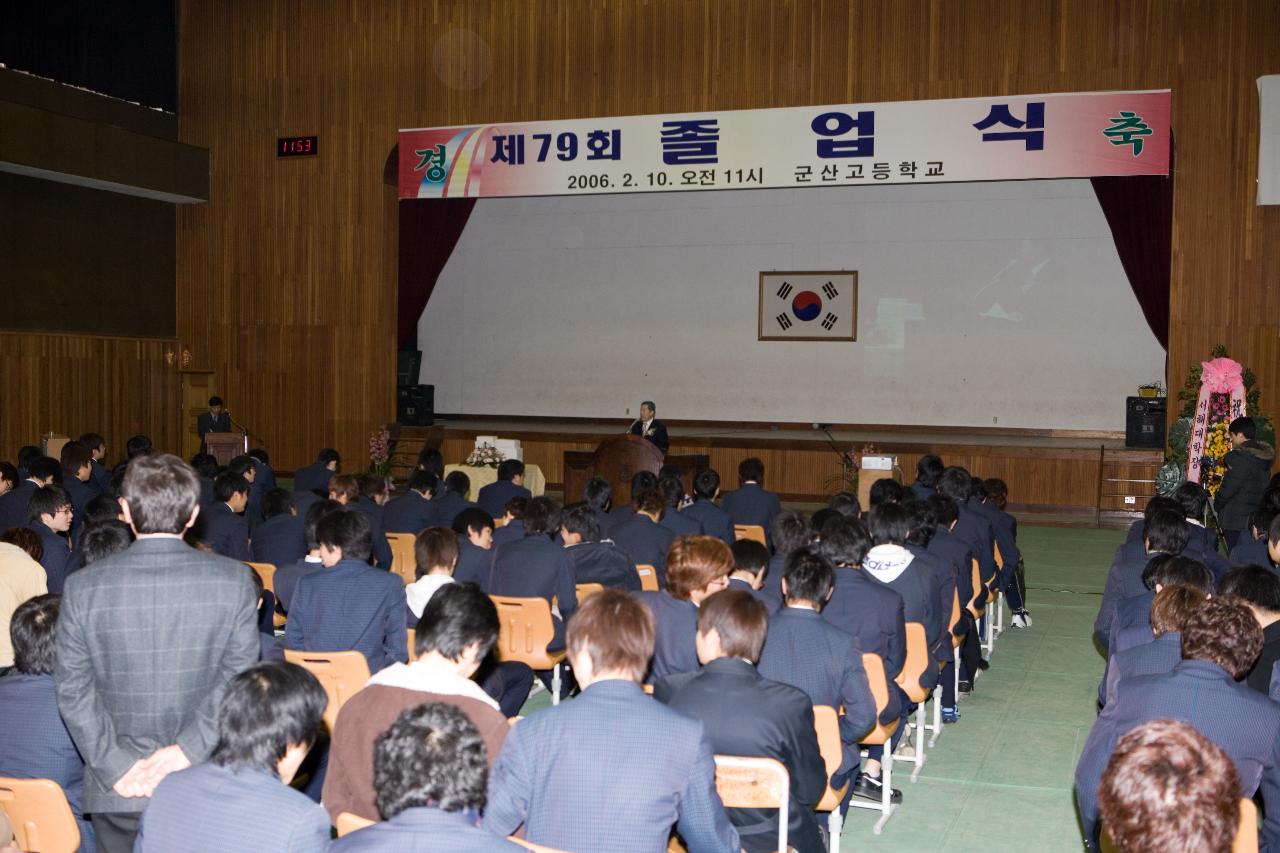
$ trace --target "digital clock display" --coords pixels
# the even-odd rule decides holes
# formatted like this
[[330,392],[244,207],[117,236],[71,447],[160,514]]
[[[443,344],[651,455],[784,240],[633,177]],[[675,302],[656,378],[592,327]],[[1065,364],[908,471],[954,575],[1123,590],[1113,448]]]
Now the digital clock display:
[[294,137],[278,138],[277,145],[277,157],[313,156],[318,154],[318,136],[304,136],[302,137]]

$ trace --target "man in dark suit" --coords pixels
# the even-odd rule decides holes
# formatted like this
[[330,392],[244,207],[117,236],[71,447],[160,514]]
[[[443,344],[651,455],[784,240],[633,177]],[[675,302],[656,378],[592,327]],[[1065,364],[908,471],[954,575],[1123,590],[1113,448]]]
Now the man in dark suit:
[[563,649],[564,625],[572,615],[577,605],[573,562],[565,549],[550,538],[559,528],[559,509],[550,498],[539,497],[530,500],[524,515],[524,537],[519,541],[506,543],[494,557],[488,589],[490,594],[520,597],[542,597],[550,604],[553,598],[558,601],[558,616],[553,612],[555,634],[552,649]]
[[487,592],[492,567],[493,553],[494,522],[490,516],[479,508],[471,508],[460,513],[454,518],[453,529],[458,538],[459,554],[453,577],[457,583],[474,583]]
[[652,565],[657,573],[659,588],[665,586],[667,554],[676,536],[672,531],[659,523],[666,509],[665,502],[656,488],[633,495],[632,506],[636,510],[630,518],[613,526],[611,540],[628,555],[635,565]]
[[738,471],[740,486],[737,490],[725,494],[721,502],[721,509],[730,516],[731,522],[736,525],[759,525],[768,536],[773,520],[781,510],[780,503],[777,495],[763,489],[764,469],[763,462],[758,458],[752,457],[742,461],[739,465]]
[[316,536],[324,568],[300,578],[289,605],[284,644],[286,648],[304,651],[360,651],[366,659],[372,674],[393,663],[407,661],[406,600],[403,580],[399,576],[370,566],[368,561],[372,547],[372,537],[367,517],[353,509],[324,515],[317,523]]
[[304,559],[308,552],[304,520],[296,514],[289,492],[276,488],[266,493],[263,502],[264,521],[253,531],[251,547],[253,561],[270,564],[277,567],[293,564]]
[[1245,675],[1262,647],[1262,631],[1246,608],[1219,598],[1208,599],[1189,616],[1182,633],[1182,661],[1168,674],[1137,677],[1121,681],[1116,701],[1108,703],[1091,730],[1075,773],[1076,794],[1086,842],[1097,850],[1098,816],[1096,794],[1103,770],[1118,738],[1138,725],[1158,718],[1187,722],[1231,756],[1238,775],[1241,797],[1251,797],[1260,789],[1267,814],[1262,827],[1262,848],[1270,850],[1280,843],[1280,706],[1235,680]]
[[659,523],[671,531],[675,536],[686,535],[702,535],[704,531],[701,522],[690,516],[685,515],[679,508],[684,498],[683,484],[677,477],[665,477],[659,480],[657,487],[665,502],[666,508]]
[[[826,848],[812,809],[826,789],[827,776],[816,738],[812,703],[803,690],[764,678],[755,667],[765,640],[769,618],[765,607],[746,592],[725,589],[707,598],[698,610],[696,644],[702,670],[671,676],[655,685],[655,697],[673,709],[704,723],[716,754],[771,757],[784,765],[790,776],[790,800],[788,812],[788,844],[801,851],[821,851]],[[777,849],[777,810],[728,808],[729,820],[737,827],[743,848],[750,853],[765,853]]]
[[106,445],[104,437],[98,433],[90,432],[81,436],[79,441],[89,449],[91,456],[92,473],[91,483],[96,492],[100,493],[109,489],[111,478],[111,469],[103,464],[106,457]]
[[475,818],[485,806],[487,754],[485,741],[470,719],[456,706],[440,702],[427,702],[402,710],[388,729],[376,741],[373,751],[373,772],[377,805],[383,821],[340,838],[329,849],[338,853],[361,853],[367,851],[447,849],[456,853],[521,853],[522,847],[475,825]]
[[371,553],[374,561],[381,569],[390,570],[393,558],[389,542],[386,537],[382,519],[382,508],[372,501],[362,502],[360,479],[354,475],[336,474],[329,481],[329,498],[338,502],[351,511],[359,512],[367,519],[371,537]]
[[[607,590],[588,599],[570,625],[567,639],[568,658],[583,692],[577,698],[524,719],[511,730],[491,774],[483,828],[504,837],[523,825],[528,841],[561,850],[607,850],[611,853],[650,853],[665,849],[674,824],[690,853],[736,853],[742,848],[737,833],[728,820],[715,787],[713,750],[702,723],[666,708],[644,694],[639,685],[654,647],[654,624],[644,607],[623,591]],[[625,785],[625,808],[618,808],[620,783]]]
[[669,444],[667,429],[660,421],[656,420],[656,407],[652,401],[644,401],[640,407],[640,416],[633,422],[628,431],[632,435],[643,437],[657,447],[664,454],[668,451]]
[[60,595],[41,595],[24,601],[13,613],[7,632],[13,640],[14,669],[0,680],[0,719],[4,720],[4,733],[0,740],[0,776],[54,780],[62,789],[81,832],[81,850],[94,850],[94,831],[83,807],[84,764],[58,711],[53,674],[56,660],[55,631],[60,609]]
[[201,441],[201,452],[206,452],[205,439],[206,435],[210,433],[230,433],[232,427],[230,415],[224,409],[223,400],[217,396],[211,396],[208,402],[209,410],[197,416],[197,431]]
[[[341,458],[338,452],[331,448],[324,448],[318,454],[315,462],[296,471],[294,475],[294,493],[318,492],[327,494],[331,477],[338,472],[341,462]],[[301,506],[298,511],[305,512]]]
[[29,505],[31,498],[39,488],[55,484],[61,473],[61,466],[58,461],[48,457],[36,457],[28,467],[27,477],[19,482],[8,492],[0,496],[0,534],[11,528],[27,526],[29,517]]
[[321,518],[330,513],[344,511],[342,505],[337,502],[324,499],[313,502],[308,509],[303,520],[305,542],[307,550],[306,554],[301,560],[291,564],[277,565],[273,580],[274,594],[278,611],[287,615],[297,585],[301,578],[324,568],[317,538],[317,527]]
[[80,527],[83,523],[87,505],[98,493],[98,489],[91,483],[92,471],[91,453],[86,446],[76,440],[68,443],[61,449],[60,458],[62,469],[62,485],[72,505],[73,515],[70,537],[73,542],[77,540]]
[[45,570],[49,592],[59,594],[63,591],[66,578],[79,567],[78,556],[72,552],[67,535],[71,525],[72,509],[65,491],[57,486],[46,486],[36,490],[29,502],[30,521],[27,526],[39,536],[43,550],[40,562]]
[[387,502],[383,509],[383,519],[387,533],[407,533],[415,535],[422,530],[430,526],[435,515],[432,499],[439,486],[439,480],[434,474],[416,469],[409,477],[404,494]]
[[225,471],[216,478],[214,486],[216,503],[208,508],[199,534],[204,542],[218,554],[242,562],[251,560],[252,556],[249,541],[249,523],[242,515],[247,504],[249,485],[242,476]]
[[860,763],[858,742],[877,724],[875,702],[861,658],[861,651],[855,638],[821,618],[820,611],[834,590],[835,572],[830,562],[814,548],[801,548],[788,557],[783,582],[785,606],[769,620],[768,631],[757,669],[764,678],[792,685],[804,691],[815,706],[829,706],[840,712],[839,722],[844,758],[836,775],[843,778],[858,771]]
[[729,515],[714,503],[720,492],[720,479],[718,473],[711,469],[698,472],[694,480],[694,503],[683,510],[684,514],[699,522],[707,535],[715,536],[730,546],[735,540],[733,522]]
[[158,785],[143,816],[137,839],[136,853],[159,853],[196,847],[206,851],[287,850],[293,853],[321,853],[329,848],[329,817],[321,806],[289,785],[318,735],[327,701],[325,690],[311,672],[291,663],[265,662],[239,674],[229,685],[217,714],[219,741],[208,762],[171,774]]
[[507,501],[512,497],[520,496],[528,499],[532,498],[532,494],[523,484],[525,467],[523,462],[517,459],[504,459],[497,467],[497,481],[481,488],[477,496],[476,504],[492,516],[501,515]]
[[1145,522],[1143,554],[1139,557],[1126,556],[1124,546],[1117,550],[1116,558],[1110,567],[1094,628],[1094,639],[1104,651],[1108,649],[1112,624],[1117,606],[1122,599],[1142,595],[1147,590],[1142,581],[1142,575],[1152,556],[1159,554],[1180,555],[1187,544],[1188,529],[1180,513],[1168,510],[1158,510]]
[[[188,547],[181,536],[197,519],[199,487],[195,473],[179,459],[164,453],[135,456],[122,482],[122,514],[138,538],[127,550],[94,563],[91,571],[73,573],[66,584],[58,630],[55,678],[59,709],[87,767],[84,808],[93,815],[99,850],[109,853],[131,851],[140,813],[161,778],[205,759],[219,738],[213,712],[231,678],[257,661],[259,650],[255,592],[243,565]],[[180,636],[182,651],[176,653],[172,643]]]
[[673,673],[696,671],[699,665],[695,644],[697,609],[703,600],[728,586],[728,578],[733,569],[732,555],[728,547],[713,536],[694,536],[678,538],[669,552],[665,590],[640,592],[638,596],[653,615],[656,634],[654,653],[647,682],[653,683]]
[[592,507],[584,502],[565,508],[561,516],[561,537],[573,563],[576,584],[599,583],[607,587],[640,592],[641,586],[635,563],[628,553],[611,541],[601,539],[597,517]]

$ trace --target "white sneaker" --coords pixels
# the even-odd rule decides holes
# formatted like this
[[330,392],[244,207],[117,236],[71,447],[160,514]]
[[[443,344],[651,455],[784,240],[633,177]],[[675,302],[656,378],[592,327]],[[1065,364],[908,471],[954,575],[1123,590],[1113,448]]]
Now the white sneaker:
[[1011,617],[1010,623],[1012,628],[1030,628],[1032,625],[1032,620],[1029,613],[1025,610],[1014,613]]

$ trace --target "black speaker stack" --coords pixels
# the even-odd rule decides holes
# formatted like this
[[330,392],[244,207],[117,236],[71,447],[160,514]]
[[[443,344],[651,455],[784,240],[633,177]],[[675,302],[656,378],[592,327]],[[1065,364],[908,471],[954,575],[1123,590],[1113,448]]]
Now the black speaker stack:
[[1163,397],[1148,398],[1130,396],[1126,402],[1126,448],[1163,449],[1165,443],[1167,406],[1167,398]]
[[402,425],[411,426],[431,426],[434,422],[434,385],[411,384],[413,385],[397,385],[397,422]]

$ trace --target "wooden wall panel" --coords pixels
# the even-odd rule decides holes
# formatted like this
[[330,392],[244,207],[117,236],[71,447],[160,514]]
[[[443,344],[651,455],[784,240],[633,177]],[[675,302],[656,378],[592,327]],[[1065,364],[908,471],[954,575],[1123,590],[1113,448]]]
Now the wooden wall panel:
[[109,465],[124,458],[124,443],[134,434],[147,434],[158,449],[179,450],[178,370],[168,359],[177,357],[175,340],[126,338],[0,331],[0,426],[0,459],[15,460],[18,449],[25,444],[39,445],[39,436],[50,431],[76,437],[91,430],[101,433],[107,441]]
[[[369,4],[288,0],[179,1],[181,141],[210,148],[211,202],[178,211],[178,328],[199,366],[213,368],[233,408],[264,436],[282,469],[309,462],[317,446],[332,444],[350,459],[363,459],[369,431],[393,417],[396,204],[379,177],[397,128],[484,122],[1088,90],[1171,88],[1177,152],[1169,373],[1172,387],[1219,340],[1258,371],[1267,408],[1280,415],[1280,208],[1254,205],[1258,117],[1255,77],[1280,71],[1280,4],[1267,0],[531,0],[382,0]],[[276,161],[277,135],[320,134],[319,158]]]

